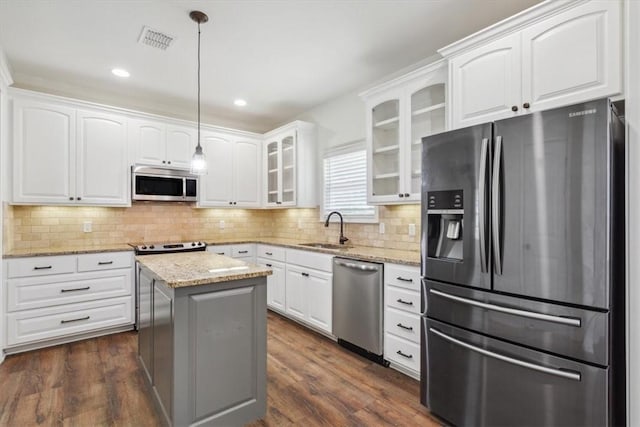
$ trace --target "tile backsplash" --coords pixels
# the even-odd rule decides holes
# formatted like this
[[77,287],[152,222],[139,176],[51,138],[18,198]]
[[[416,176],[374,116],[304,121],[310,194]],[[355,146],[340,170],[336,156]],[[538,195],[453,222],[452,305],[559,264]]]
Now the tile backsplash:
[[[311,241],[338,242],[339,224],[333,223],[326,229],[318,209],[289,209],[267,210],[231,209],[197,209],[192,204],[170,203],[135,203],[131,208],[35,206],[18,206],[4,205],[4,250],[72,246],[95,246],[127,243],[196,240],[213,241],[225,239],[239,239],[259,237],[277,237]],[[353,244],[394,249],[419,250],[420,232],[420,206],[416,205],[380,206],[380,222],[385,222],[385,234],[379,234],[379,224],[345,224],[345,234]],[[86,221],[91,221],[92,233],[83,233],[83,226]],[[416,236],[408,235],[409,224],[416,224]]]

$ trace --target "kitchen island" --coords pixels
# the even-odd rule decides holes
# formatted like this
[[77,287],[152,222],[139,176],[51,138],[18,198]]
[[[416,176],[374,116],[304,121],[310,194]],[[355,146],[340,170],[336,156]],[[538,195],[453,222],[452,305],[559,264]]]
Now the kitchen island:
[[266,277],[272,270],[208,252],[192,252],[136,257],[140,290],[139,359],[144,369],[155,402],[167,424],[173,426],[206,425],[214,426],[221,425],[229,426],[242,425],[263,417],[266,411]]

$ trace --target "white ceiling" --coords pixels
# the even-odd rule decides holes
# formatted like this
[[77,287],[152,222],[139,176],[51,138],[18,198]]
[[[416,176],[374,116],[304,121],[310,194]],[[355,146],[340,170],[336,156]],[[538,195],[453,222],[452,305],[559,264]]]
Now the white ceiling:
[[[256,131],[268,130],[315,106],[341,95],[362,89],[381,78],[436,54],[437,49],[539,2],[535,0],[242,0],[191,1],[184,0],[0,0],[0,47],[5,51],[16,86],[44,91],[189,119],[195,119],[197,26],[187,15],[194,8],[208,14],[210,21],[202,26],[202,121]],[[138,38],[144,25],[176,36],[174,43],[166,52],[137,43]],[[112,76],[110,70],[117,66],[130,70],[131,78],[124,80]],[[249,105],[241,109],[232,105],[235,98],[245,98]]]

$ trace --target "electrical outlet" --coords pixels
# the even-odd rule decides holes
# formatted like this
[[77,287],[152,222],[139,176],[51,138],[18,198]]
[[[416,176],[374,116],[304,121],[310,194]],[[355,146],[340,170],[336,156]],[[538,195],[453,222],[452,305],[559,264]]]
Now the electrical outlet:
[[219,223],[219,228],[222,229],[220,230],[225,229],[225,222],[224,220],[220,220]]
[[409,224],[408,228],[408,232],[409,236],[415,236],[416,234],[416,225],[414,224]]
[[381,222],[380,224],[379,222],[379,234],[384,234],[385,232],[385,224]]
[[83,232],[88,233],[92,232],[92,221],[84,221],[83,224]]

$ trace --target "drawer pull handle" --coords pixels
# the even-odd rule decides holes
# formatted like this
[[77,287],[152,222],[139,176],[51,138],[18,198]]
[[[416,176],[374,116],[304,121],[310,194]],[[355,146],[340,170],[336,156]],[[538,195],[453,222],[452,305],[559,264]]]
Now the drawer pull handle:
[[411,306],[413,306],[413,302],[411,301],[405,301],[400,298],[398,298],[397,301],[399,303]]
[[267,264],[269,263],[265,264],[267,267],[272,267],[272,264]]
[[413,331],[413,327],[403,325],[402,323],[398,323],[397,326],[401,328],[409,331]]
[[88,286],[86,287],[70,289],[61,289],[61,293],[71,292],[80,291],[88,290],[91,288]]
[[60,323],[63,324],[75,322],[86,320],[90,319],[90,316],[86,316],[84,317],[75,319],[67,320],[61,320]]
[[42,270],[51,269],[52,267],[50,264],[49,266],[45,266],[39,267],[38,266],[34,267],[34,270]]
[[400,355],[408,359],[412,359],[414,357],[411,355],[406,354],[399,350],[396,352],[399,356]]
[[225,255],[225,252],[217,252],[218,255]]
[[113,264],[113,261],[100,261],[99,260],[98,265],[109,265]]
[[411,279],[404,278],[400,276],[396,278],[398,279],[397,280],[405,282],[413,282],[413,280]]
[[274,254],[271,252],[265,252],[266,255],[271,256]]
[[246,250],[242,251],[238,251],[239,254],[245,254],[249,252]]
[[302,274],[301,272],[302,276],[307,277],[309,277],[309,273],[302,272]]

